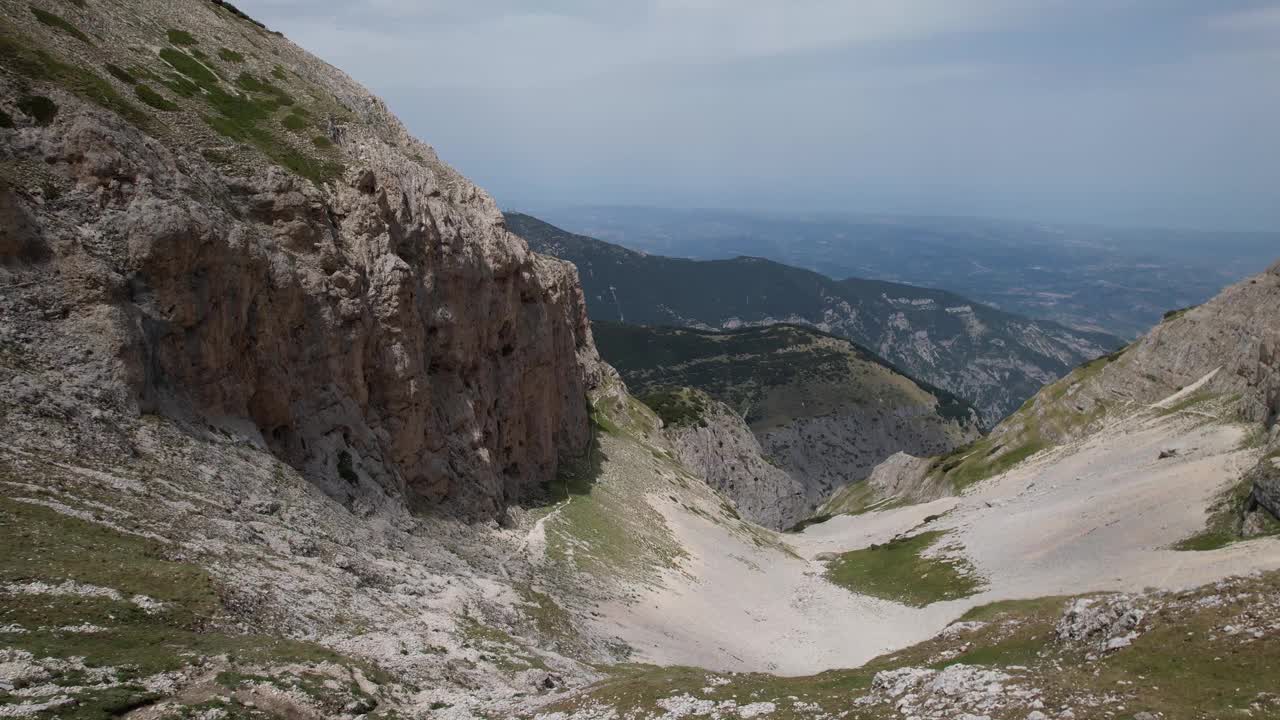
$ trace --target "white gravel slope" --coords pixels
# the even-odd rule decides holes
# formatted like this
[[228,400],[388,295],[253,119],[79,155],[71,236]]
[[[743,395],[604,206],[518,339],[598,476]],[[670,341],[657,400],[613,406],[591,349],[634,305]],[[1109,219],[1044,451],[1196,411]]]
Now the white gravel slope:
[[[1190,586],[1257,569],[1280,569],[1280,539],[1257,540],[1210,552],[1177,552],[1165,548],[1202,528],[1209,499],[1251,464],[1257,451],[1238,450],[1244,431],[1237,426],[1204,423],[1191,414],[1163,418],[1140,413],[1081,443],[1048,451],[1001,476],[982,483],[963,496],[862,516],[841,516],[785,538],[804,560],[755,546],[659,497],[651,499],[693,557],[679,572],[668,575],[664,589],[640,589],[636,602],[605,607],[600,627],[636,648],[636,661],[793,675],[857,666],[881,654],[927,639],[972,607],[997,600],[1096,591],[1123,591]],[[938,603],[919,609],[856,594],[826,582],[817,554],[862,548],[917,527],[927,515],[946,514],[928,528],[953,530],[947,541],[962,544],[966,556],[989,583],[982,593],[966,600]],[[1157,459],[1164,449],[1177,449],[1175,458]]]

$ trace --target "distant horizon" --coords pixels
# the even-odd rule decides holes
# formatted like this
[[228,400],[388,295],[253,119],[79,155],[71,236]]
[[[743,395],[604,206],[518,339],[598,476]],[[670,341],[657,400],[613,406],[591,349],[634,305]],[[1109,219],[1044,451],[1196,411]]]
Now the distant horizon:
[[857,3],[799,0],[784,5],[762,0],[621,0],[617,2],[478,0],[243,0],[250,13],[365,84],[446,161],[510,208],[634,204],[657,207],[770,208],[992,218],[1118,227],[1257,232],[1280,231],[1280,49],[1280,0],[1097,0],[1022,2],[1011,0],[864,0]]
[[[687,205],[683,206],[652,203],[567,203],[528,207],[508,206],[495,196],[501,212],[525,214],[548,222],[543,215],[569,211],[604,210],[700,212],[734,214],[745,216],[785,218],[815,218],[848,220],[863,219],[917,219],[982,221],[1059,228],[1064,228],[1193,233],[1228,233],[1234,235],[1265,236],[1280,235],[1280,223],[1273,228],[1249,228],[1180,226],[1124,223],[960,213],[817,209],[768,211],[731,206]],[[1275,253],[1280,258],[1280,246]]]

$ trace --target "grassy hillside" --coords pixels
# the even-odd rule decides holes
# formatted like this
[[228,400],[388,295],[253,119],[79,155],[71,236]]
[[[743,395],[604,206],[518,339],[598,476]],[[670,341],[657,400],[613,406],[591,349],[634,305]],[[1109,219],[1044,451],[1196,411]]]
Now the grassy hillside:
[[972,406],[950,393],[910,379],[873,354],[847,340],[803,326],[782,325],[718,332],[666,327],[645,327],[597,321],[592,327],[601,355],[621,373],[631,389],[642,394],[666,387],[696,387],[733,408],[755,429],[761,430],[787,423],[798,417],[820,417],[849,404],[935,405],[940,416],[966,424],[976,420]]

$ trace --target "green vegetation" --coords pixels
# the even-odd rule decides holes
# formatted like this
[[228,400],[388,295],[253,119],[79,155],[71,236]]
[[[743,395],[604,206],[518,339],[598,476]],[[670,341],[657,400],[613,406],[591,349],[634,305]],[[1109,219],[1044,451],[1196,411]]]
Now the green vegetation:
[[266,29],[265,25],[245,13],[231,3],[224,0],[214,0],[214,4],[218,7],[223,9],[237,18],[251,24],[256,28],[262,30]]
[[885,544],[843,553],[828,566],[827,577],[831,582],[856,592],[919,607],[940,601],[968,597],[979,591],[984,583],[973,575],[971,566],[964,560],[924,556],[924,552],[944,537],[943,531],[932,531],[909,537],[896,538]]
[[30,6],[31,11],[38,21],[46,25],[61,31],[87,44],[93,44],[88,36],[62,17],[48,12],[34,6]]
[[187,31],[175,29],[171,29],[167,31],[168,41],[172,44],[178,46],[192,46],[198,44],[196,39]]
[[332,142],[327,136],[314,136],[312,139],[312,143],[316,148],[324,150],[325,149],[330,149],[334,146]]
[[[660,483],[655,465],[686,487],[693,487],[674,461],[655,452],[636,452],[653,449],[647,440],[658,432],[656,417],[647,407],[628,396],[618,397],[604,394],[592,401],[591,414],[596,430],[587,453],[576,462],[565,464],[550,491],[554,504],[546,521],[547,557],[555,563],[607,580],[658,581],[660,570],[674,566],[685,554],[660,514],[645,501],[645,495]],[[621,467],[613,471],[629,478],[626,482],[601,482],[606,463]]]
[[[783,677],[753,673],[719,673],[695,668],[624,665],[613,667],[608,678],[585,691],[538,710],[542,712],[569,712],[602,704],[617,710],[619,717],[659,716],[663,712],[660,700],[685,695],[713,701],[772,702],[777,705],[768,720],[804,720],[825,715],[853,720],[889,720],[903,717],[891,703],[855,703],[870,691],[876,672],[911,667],[938,670],[955,664],[978,665],[1003,670],[1019,677],[1018,685],[1037,688],[1049,717],[1059,716],[1057,709],[1072,707],[1079,717],[1113,716],[1121,720],[1146,712],[1164,718],[1276,717],[1277,706],[1266,702],[1275,695],[1274,676],[1280,664],[1280,645],[1264,641],[1246,641],[1220,630],[1258,611],[1260,597],[1274,597],[1280,590],[1280,574],[1274,573],[1243,582],[1227,594],[1212,586],[1179,595],[1176,602],[1167,601],[1147,616],[1142,634],[1128,647],[1095,660],[1086,659],[1089,649],[1056,641],[1054,627],[1071,598],[1055,597],[998,602],[970,610],[962,619],[984,625],[938,637],[875,659],[859,669],[830,671],[806,677]],[[1083,712],[1093,706],[1082,698],[1112,697],[1106,712]],[[1021,719],[1028,714],[1025,708],[994,716]],[[1211,595],[1218,596],[1213,604],[1196,602]]]
[[1186,307],[1167,311],[1162,315],[1162,322],[1168,322],[1180,318],[1190,311],[1200,306],[1198,304]]
[[285,128],[291,131],[298,131],[307,127],[307,120],[302,115],[295,113],[290,113],[284,117],[282,123]]
[[[817,511],[824,520],[814,520],[820,522],[837,515],[860,515],[865,513],[900,508],[909,504],[907,499],[899,497],[882,498],[874,487],[865,482],[856,482],[844,486],[837,490]],[[803,525],[816,523],[807,521]]]
[[[1205,529],[1173,545],[1173,549],[1185,551],[1206,551],[1219,549],[1244,539],[1243,526],[1245,518],[1245,511],[1249,506],[1255,480],[1263,474],[1280,472],[1273,466],[1270,458],[1264,457],[1252,471],[1245,473],[1239,481],[1220,492],[1206,510],[1207,517]],[[1261,527],[1256,528],[1253,537],[1280,536],[1280,521],[1273,517],[1264,509],[1258,508],[1256,512]]]
[[210,92],[220,92],[219,79],[215,73],[203,63],[184,52],[171,48],[162,48],[159,52],[159,56],[181,74],[189,78],[199,86]]
[[705,393],[689,388],[670,388],[643,394],[639,399],[651,408],[663,421],[667,427],[707,427],[706,417],[710,409],[710,400]]
[[998,436],[986,436],[972,443],[932,460],[928,474],[946,479],[958,491],[1007,471],[1052,445],[1040,435],[1037,423],[1030,423],[1028,427]]
[[58,106],[48,97],[36,95],[27,95],[20,98],[17,102],[17,107],[25,114],[33,119],[38,125],[45,126],[51,124],[58,111]]
[[[0,546],[11,550],[0,554],[0,584],[40,582],[55,586],[68,581],[105,589],[97,595],[51,594],[9,594],[0,606],[0,645],[24,650],[39,658],[81,659],[85,667],[107,669],[122,685],[102,689],[83,682],[83,671],[68,670],[51,678],[77,701],[57,711],[57,717],[72,720],[104,719],[157,699],[138,682],[149,675],[192,667],[223,655],[244,664],[277,664],[327,661],[376,674],[376,670],[316,645],[273,637],[228,634],[214,629],[225,622],[220,588],[209,574],[197,566],[169,559],[170,548],[162,543],[70,517],[42,506],[0,497]],[[99,629],[69,633],[58,628],[89,625]],[[133,600],[142,595],[161,604],[155,607]],[[0,691],[0,707],[7,703],[5,694]]]
[[135,84],[137,81],[133,74],[122,68],[108,62],[105,67],[110,74],[122,82],[131,85]]
[[287,76],[286,72],[283,67],[277,64],[273,67],[272,71],[272,75],[278,80],[286,80]]
[[218,112],[203,118],[215,131],[228,138],[255,146],[274,161],[299,175],[320,184],[339,175],[344,170],[340,163],[312,158],[297,150],[262,123],[282,106],[292,106],[295,100],[284,90],[249,73],[241,73],[234,82],[245,94],[233,94],[224,90],[217,75],[195,58],[171,47],[160,50],[160,56],[181,75],[164,84],[181,97],[194,97],[201,89],[205,100]]
[[955,396],[906,377],[872,353],[847,340],[805,327],[784,324],[722,332],[675,328],[633,326],[599,321],[593,323],[593,332],[602,355],[617,368],[634,392],[655,393],[674,387],[693,387],[730,406],[756,430],[787,424],[797,418],[821,416],[851,405],[904,404],[937,404],[937,413],[966,423],[973,419],[973,409]]
[[226,62],[243,63],[245,58],[242,54],[225,47],[221,47],[218,52],[219,58]]
[[139,84],[135,86],[135,93],[139,99],[148,105],[163,111],[175,111],[179,109],[178,105],[164,97],[148,86],[144,84]]

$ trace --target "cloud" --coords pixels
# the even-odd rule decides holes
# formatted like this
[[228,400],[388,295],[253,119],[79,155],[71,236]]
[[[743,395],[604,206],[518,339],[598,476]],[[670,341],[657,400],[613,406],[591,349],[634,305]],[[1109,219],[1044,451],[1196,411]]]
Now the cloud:
[[1214,29],[1233,32],[1274,32],[1280,30],[1280,5],[1272,5],[1245,9],[1214,16],[1209,19],[1209,26]]
[[[855,3],[844,0],[682,0],[631,0],[609,3],[563,0],[532,7],[529,3],[495,0],[414,3],[403,0],[367,0],[362,3],[297,3],[292,0],[270,0],[265,17],[270,24],[287,27],[290,36],[308,48],[324,48],[324,54],[360,75],[380,68],[422,87],[521,87],[563,85],[605,73],[639,66],[724,62],[852,46],[918,40],[939,34],[967,32],[996,27],[1026,15],[1026,4],[1012,0],[864,0]],[[418,72],[405,74],[403,64]]]
[[1280,86],[1273,79],[1280,75],[1280,5],[1246,0],[767,0],[317,0],[259,0],[245,9],[368,85],[445,158],[511,205],[635,204],[729,206],[772,202],[802,209],[858,209],[1030,216],[1051,220],[1108,221],[1255,227],[1280,226]]

